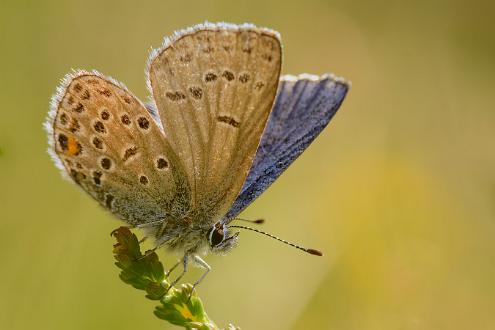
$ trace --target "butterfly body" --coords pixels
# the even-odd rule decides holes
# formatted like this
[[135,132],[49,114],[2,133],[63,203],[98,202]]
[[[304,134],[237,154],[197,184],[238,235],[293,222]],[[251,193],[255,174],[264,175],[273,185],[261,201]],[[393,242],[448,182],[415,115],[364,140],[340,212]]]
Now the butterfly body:
[[194,255],[205,255],[210,252],[225,253],[220,251],[219,247],[211,246],[209,238],[209,233],[218,221],[218,219],[210,218],[206,218],[205,214],[187,214],[177,218],[167,218],[158,225],[154,225],[146,226],[146,224],[142,225],[147,233],[147,236],[155,238],[157,246],[165,246],[170,250],[176,252],[181,255],[185,254]]
[[97,72],[76,71],[67,75],[52,99],[49,116],[45,124],[50,144],[49,152],[62,173],[89,194],[105,208],[131,226],[143,228],[149,236],[155,238],[157,246],[164,246],[183,255],[184,270],[190,257],[205,268],[210,268],[198,257],[209,252],[223,254],[237,244],[238,233],[229,233],[228,224],[257,197],[295,160],[328,123],[339,107],[348,89],[348,83],[331,75],[317,76],[306,75],[280,77],[282,50],[278,32],[248,24],[242,25],[205,23],[179,32],[164,41],[163,46],[151,52],[147,69],[147,85],[152,96],[150,104],[145,105],[122,84]]

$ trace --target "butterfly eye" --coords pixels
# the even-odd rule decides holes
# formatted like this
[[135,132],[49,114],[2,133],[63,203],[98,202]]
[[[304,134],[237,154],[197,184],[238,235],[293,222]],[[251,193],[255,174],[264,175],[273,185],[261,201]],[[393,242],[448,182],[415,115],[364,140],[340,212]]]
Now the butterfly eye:
[[210,230],[208,234],[209,238],[210,246],[214,247],[220,244],[224,241],[225,235],[224,229],[223,225],[222,227],[213,226]]

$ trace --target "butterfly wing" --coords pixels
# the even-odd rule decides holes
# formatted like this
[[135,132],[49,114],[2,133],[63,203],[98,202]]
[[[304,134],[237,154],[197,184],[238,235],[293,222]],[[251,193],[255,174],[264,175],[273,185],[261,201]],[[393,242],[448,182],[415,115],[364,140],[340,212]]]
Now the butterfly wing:
[[340,106],[349,88],[348,84],[342,80],[329,75],[319,77],[307,75],[300,75],[299,77],[289,76],[282,77],[274,108],[270,116],[252,167],[239,195],[224,219],[228,221],[236,216],[270,186],[295,159],[301,154],[326,126]]
[[152,52],[149,62],[149,86],[166,136],[172,147],[183,161],[191,187],[191,197],[192,209],[203,219],[218,219],[228,211],[239,192],[250,168],[276,94],[281,66],[281,48],[278,34],[270,30],[257,28],[251,25],[204,24],[177,33],[170,39],[166,39],[162,47]]
[[[80,71],[67,75],[51,103],[52,108],[45,126],[49,135],[51,155],[62,172],[104,206],[120,218],[133,225],[162,221],[181,206],[189,203],[190,191],[179,161],[165,139],[159,127],[141,102],[124,87],[120,84],[95,72]],[[180,196],[182,200],[177,200],[176,196]]]

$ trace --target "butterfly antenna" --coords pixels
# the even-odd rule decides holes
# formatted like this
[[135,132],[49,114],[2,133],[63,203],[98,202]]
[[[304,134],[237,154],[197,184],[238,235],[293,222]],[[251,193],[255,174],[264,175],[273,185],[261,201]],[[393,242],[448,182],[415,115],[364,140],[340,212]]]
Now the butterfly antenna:
[[263,231],[256,229],[244,226],[236,225],[230,225],[232,226],[228,226],[228,228],[237,228],[244,229],[256,232],[277,240],[283,243],[303,251],[313,255],[322,256],[324,255],[321,251],[314,249],[305,248],[295,244],[282,239],[278,237]]
[[252,220],[240,218],[235,217],[237,218],[233,218],[233,220],[238,220],[252,223],[257,224],[262,224],[266,221],[264,219],[260,218],[261,219]]

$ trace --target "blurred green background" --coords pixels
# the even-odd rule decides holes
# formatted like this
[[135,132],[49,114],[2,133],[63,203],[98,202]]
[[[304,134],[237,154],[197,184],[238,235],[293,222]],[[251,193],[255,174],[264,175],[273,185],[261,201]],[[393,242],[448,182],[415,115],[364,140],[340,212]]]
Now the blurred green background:
[[[149,48],[159,46],[164,35],[205,20],[255,23],[281,31],[285,49],[283,73],[316,73],[333,72],[354,82],[340,112],[305,154],[242,215],[248,218],[266,217],[265,230],[290,240],[324,250],[325,258],[312,257],[250,232],[242,233],[240,246],[227,256],[206,258],[214,270],[198,289],[209,314],[220,326],[230,322],[247,329],[495,329],[495,30],[493,1],[397,1],[307,0],[303,2],[255,0],[247,1],[24,1],[2,0],[0,4],[0,208],[0,329],[163,329],[173,327],[151,315],[154,304],[118,280],[112,257],[110,231],[121,224],[73,185],[63,181],[46,153],[47,141],[41,127],[51,96],[61,77],[72,68],[96,69],[123,82],[143,101],[147,96],[143,71]],[[192,271],[185,280],[194,280],[200,272]],[[170,266],[175,256],[163,256]]]

